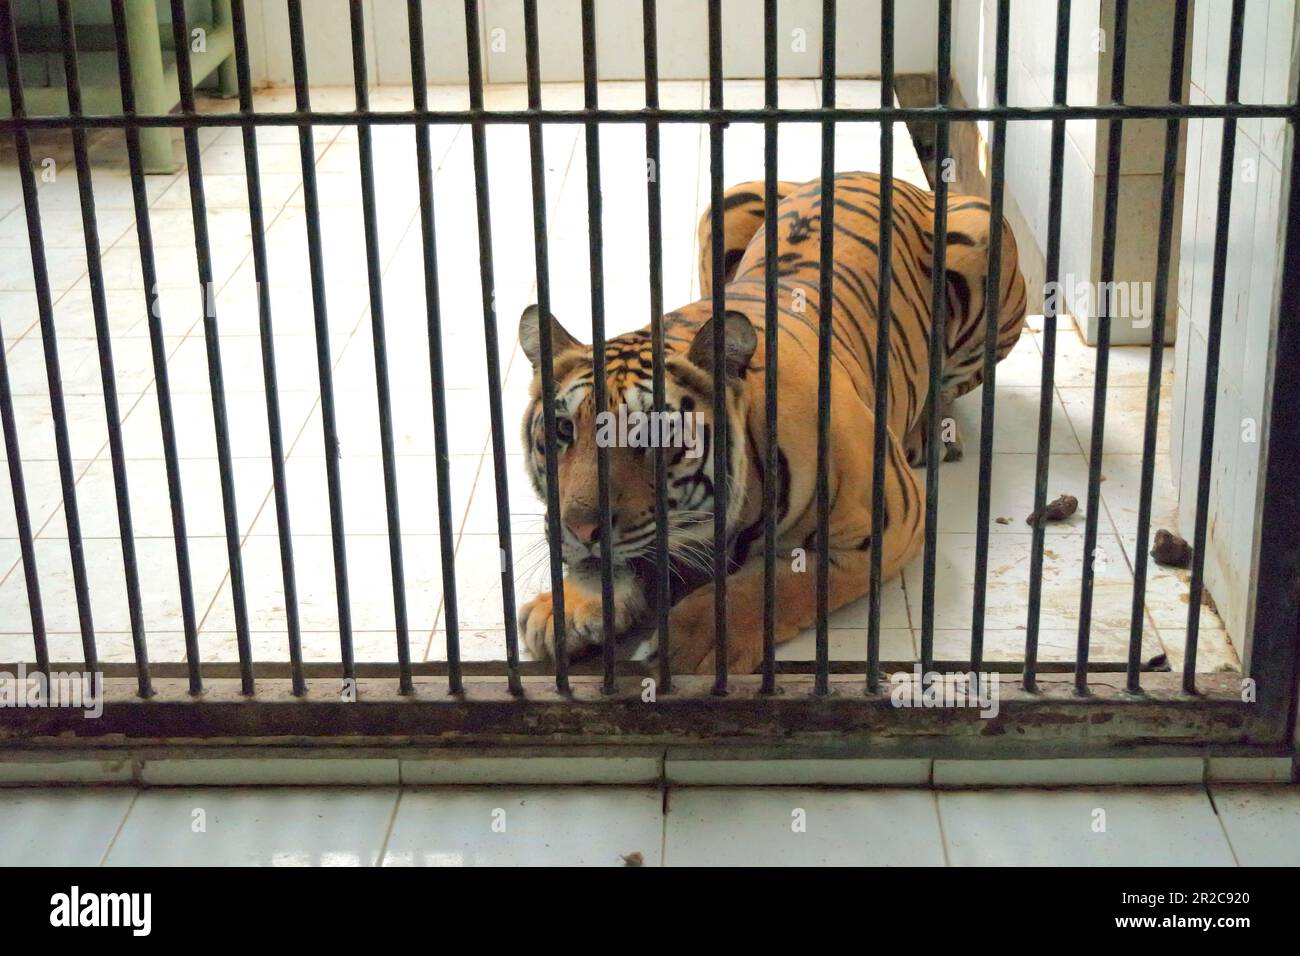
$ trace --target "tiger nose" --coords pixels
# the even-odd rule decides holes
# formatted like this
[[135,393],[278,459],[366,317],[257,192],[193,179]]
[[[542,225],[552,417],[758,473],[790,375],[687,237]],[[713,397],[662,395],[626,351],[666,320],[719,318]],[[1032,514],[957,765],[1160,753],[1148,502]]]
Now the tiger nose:
[[599,538],[600,534],[599,521],[566,521],[566,525],[570,532],[582,542],[588,544],[595,543]]

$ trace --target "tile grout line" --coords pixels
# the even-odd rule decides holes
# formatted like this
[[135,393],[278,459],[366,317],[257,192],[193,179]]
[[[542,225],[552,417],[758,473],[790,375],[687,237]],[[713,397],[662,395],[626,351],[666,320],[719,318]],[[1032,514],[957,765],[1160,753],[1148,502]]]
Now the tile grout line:
[[375,866],[382,868],[387,855],[387,850],[393,832],[400,807],[406,788],[401,784],[400,767],[399,760],[399,781],[393,806],[376,861]]
[[[917,631],[917,625],[914,620],[911,594],[907,586],[906,566],[899,570],[900,587],[903,594],[904,607],[907,617],[907,627],[911,641],[913,660],[919,660],[919,649]],[[882,615],[883,613],[883,592],[882,594]]]
[[98,866],[102,868],[107,865],[107,861],[121,834],[125,827],[127,820],[132,812],[142,791],[141,787],[135,786],[130,801],[114,833],[100,858]]
[[[1224,822],[1223,816],[1219,812],[1209,780],[1203,780],[1202,786],[1218,823],[1226,844],[1235,864],[1239,867],[1243,865],[1232,842],[1231,837]],[[1205,763],[1208,772],[1208,758]]]
[[940,792],[934,785],[933,761],[931,761],[929,788],[932,798],[938,826],[940,843],[945,867],[952,867],[952,862],[950,857],[948,840],[940,801]]
[[[660,770],[664,781],[662,792],[660,820],[661,826],[661,847],[659,868],[668,868],[668,838],[669,815],[671,811],[671,800],[674,788],[666,782],[666,770]],[[666,755],[660,757],[662,767],[666,759]]]
[[[0,343],[7,357],[15,347],[39,327],[39,318],[33,318],[28,326],[10,341]],[[52,296],[52,307],[57,305],[69,294],[74,290],[70,287],[60,292],[56,296]],[[5,292],[30,293],[35,297],[35,288],[31,289],[12,289],[0,290]],[[0,217],[0,221],[7,217]]]

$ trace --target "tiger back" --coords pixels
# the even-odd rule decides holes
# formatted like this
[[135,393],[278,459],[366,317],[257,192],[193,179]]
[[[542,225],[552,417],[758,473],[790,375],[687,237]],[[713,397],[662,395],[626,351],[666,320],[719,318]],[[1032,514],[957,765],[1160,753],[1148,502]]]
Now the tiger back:
[[[935,195],[900,180],[893,181],[893,198],[891,372],[889,402],[891,427],[904,439],[912,465],[924,465],[924,403],[928,398],[928,356],[933,317],[931,286],[934,244]],[[944,355],[941,360],[940,419],[950,417],[952,401],[980,385],[983,381],[991,207],[981,196],[948,195],[945,259]],[[851,309],[866,336],[864,352],[873,370],[876,335],[875,298],[878,294],[879,176],[868,172],[836,175],[836,282],[843,275],[850,298],[867,288],[873,300],[869,308]],[[817,293],[820,273],[820,231],[809,249],[809,225],[820,222],[820,179],[806,184],[777,182],[780,281],[804,290],[802,299]],[[744,295],[752,295],[755,280],[761,296],[764,269],[763,182],[755,181],[732,186],[724,195],[724,282],[745,284]],[[1015,347],[1024,325],[1027,300],[1014,234],[1003,220],[995,357],[1000,361]],[[702,297],[710,296],[712,284],[712,215],[707,209],[698,226],[699,278]],[[960,438],[946,441],[946,460],[961,457]],[[895,404],[897,396],[906,399],[905,408]]]

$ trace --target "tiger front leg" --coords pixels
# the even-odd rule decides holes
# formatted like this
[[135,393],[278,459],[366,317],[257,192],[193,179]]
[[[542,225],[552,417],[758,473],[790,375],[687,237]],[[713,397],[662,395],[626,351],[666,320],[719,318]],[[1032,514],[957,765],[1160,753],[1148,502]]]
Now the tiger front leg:
[[[564,578],[563,589],[565,647],[567,655],[572,656],[589,647],[602,644],[605,638],[600,576],[571,574]],[[553,592],[544,592],[521,606],[518,612],[518,627],[524,646],[535,660],[553,660],[555,656],[555,609]],[[645,612],[645,601],[641,585],[632,574],[614,572],[614,632],[618,634],[628,629]]]
[[[763,601],[764,567],[761,555],[727,578],[726,622],[728,670],[732,673],[754,673],[760,666],[763,653]],[[716,637],[714,603],[715,590],[710,584],[693,592],[672,608],[669,618],[669,651],[673,673],[712,673],[715,669]],[[816,621],[816,558],[810,550],[806,567],[779,558],[776,566],[775,639],[778,644],[790,640]],[[868,590],[870,557],[869,549],[831,548],[828,604],[830,612],[863,595]]]

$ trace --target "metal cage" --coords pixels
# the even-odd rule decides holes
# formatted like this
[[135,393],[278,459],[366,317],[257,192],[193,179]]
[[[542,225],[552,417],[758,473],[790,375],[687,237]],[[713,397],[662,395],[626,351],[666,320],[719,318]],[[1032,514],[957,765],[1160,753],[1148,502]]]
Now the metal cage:
[[[84,113],[71,0],[58,0],[68,115],[30,116],[25,109],[11,0],[0,0],[0,31],[13,115],[0,125],[16,141],[86,670],[105,673],[105,711],[95,722],[55,709],[10,712],[0,730],[6,748],[186,743],[299,744],[308,741],[333,747],[415,744],[538,748],[598,744],[727,745],[747,752],[891,756],[1289,754],[1294,749],[1300,619],[1300,103],[1241,104],[1244,0],[1233,0],[1224,105],[1181,103],[1189,3],[1177,3],[1167,104],[1125,104],[1127,1],[1115,0],[1111,103],[1071,107],[1066,101],[1070,0],[1058,0],[1053,103],[1043,107],[1008,106],[1009,0],[998,0],[993,105],[981,109],[953,106],[949,79],[952,49],[952,0],[938,0],[938,102],[894,107],[894,0],[882,0],[882,104],[878,109],[836,107],[835,0],[823,0],[822,103],[819,109],[782,109],[777,98],[777,0],[764,0],[764,107],[728,110],[723,106],[722,0],[708,0],[708,107],[663,109],[658,95],[656,0],[643,0],[645,109],[604,109],[598,101],[594,0],[582,0],[583,108],[542,110],[537,0],[524,0],[528,107],[522,110],[485,110],[478,3],[465,0],[470,107],[468,110],[431,109],[427,93],[421,0],[407,0],[414,109],[370,110],[364,48],[364,2],[350,0],[355,111],[312,110],[301,0],[287,0],[297,108],[290,112],[255,112],[243,0],[229,0],[240,108],[235,113],[198,113],[184,0],[170,0],[181,108],[161,116],[137,111],[127,31],[134,3],[112,0],[122,112]],[[585,135],[596,403],[604,403],[604,266],[601,228],[600,124],[634,124],[644,127],[646,155],[658,167],[662,124],[704,124],[709,132],[715,315],[725,310],[722,215],[724,128],[728,123],[760,124],[765,132],[766,295],[769,319],[777,309],[775,247],[777,128],[785,122],[819,123],[822,143],[822,209],[834,216],[834,146],[837,123],[879,122],[883,157],[878,314],[890,316],[890,203],[894,123],[929,123],[937,130],[934,189],[943,212],[947,183],[937,168],[948,154],[951,123],[987,120],[991,129],[990,330],[996,330],[1008,122],[1050,121],[1048,281],[1059,275],[1065,122],[1080,119],[1108,126],[1104,233],[1115,236],[1125,120],[1164,120],[1166,136],[1157,245],[1159,258],[1147,399],[1138,540],[1147,543],[1174,214],[1179,125],[1193,119],[1223,119],[1224,130],[1213,267],[1221,281],[1228,257],[1234,135],[1238,121],[1271,116],[1289,121],[1284,254],[1275,310],[1253,632],[1247,635],[1246,673],[1256,693],[1243,695],[1240,675],[1196,673],[1223,306],[1223,281],[1216,282],[1211,307],[1185,666],[1182,675],[1143,672],[1141,648],[1147,546],[1138,546],[1130,653],[1123,671],[1089,666],[1092,563],[1085,560],[1073,671],[1038,663],[1044,531],[1034,528],[1023,671],[993,677],[1000,682],[1002,713],[990,722],[957,710],[896,709],[880,686],[880,549],[873,550],[867,658],[856,668],[831,666],[827,620],[831,310],[819,318],[817,656],[811,672],[777,666],[774,635],[776,485],[765,483],[765,622],[761,673],[728,674],[725,485],[720,482],[715,516],[716,672],[711,678],[672,674],[662,653],[657,668],[618,662],[607,640],[598,672],[519,661],[487,176],[487,128],[508,123],[529,129],[538,303],[549,313],[543,131],[546,124],[581,124]],[[198,132],[205,127],[241,128],[288,630],[289,663],[260,663],[252,659],[216,309],[203,317],[238,644],[238,665],[205,664],[200,657],[161,319],[149,317],[188,658],[184,666],[149,664],[107,317],[87,131],[124,131],[133,181],[144,288],[158,283],[140,134],[150,130],[182,130],[201,283],[212,279]],[[429,136],[431,125],[469,123],[472,137],[506,637],[504,667],[461,663]],[[390,664],[356,664],[353,653],[313,128],[324,123],[353,126],[357,134],[392,577],[395,656]],[[377,245],[372,127],[400,123],[415,128],[445,610],[446,664],[412,662],[404,587],[384,317]],[[303,663],[286,483],[256,130],[270,125],[297,129],[307,229],[337,600],[339,656],[335,665]],[[71,130],[96,324],[135,656],[134,667],[98,662],[29,133]],[[936,663],[934,654],[939,412],[930,403],[920,667],[983,668],[994,414],[993,387],[983,390],[976,563],[969,660]],[[0,403],[38,670],[49,674],[47,641],[6,358],[0,350]],[[665,402],[661,206],[658,178],[647,183],[654,394],[657,409]],[[1110,321],[1102,321],[1097,356],[1085,532],[1086,549],[1096,544]],[[1048,311],[1043,338],[1042,403],[1039,423],[1034,508],[1046,504],[1057,316]],[[540,323],[550,541],[559,540],[552,344],[546,322]],[[657,625],[668,628],[665,451],[656,453]],[[874,487],[881,487],[886,439],[889,322],[879,323]],[[945,300],[942,220],[936,226],[930,389],[938,389]],[[769,450],[776,455],[776,322],[767,321],[765,388]],[[610,471],[602,451],[598,458],[602,534],[610,540]],[[830,300],[833,229],[822,229],[820,302]],[[613,631],[612,572],[607,548],[602,553],[604,626]],[[996,381],[995,335],[985,336],[984,382]],[[1101,276],[1114,278],[1114,243],[1104,243]],[[559,547],[551,546],[551,580],[563,577]],[[714,357],[722,363],[723,325],[715,322]],[[719,383],[714,415],[724,423],[727,410]],[[875,524],[883,520],[883,495],[875,495]]]

